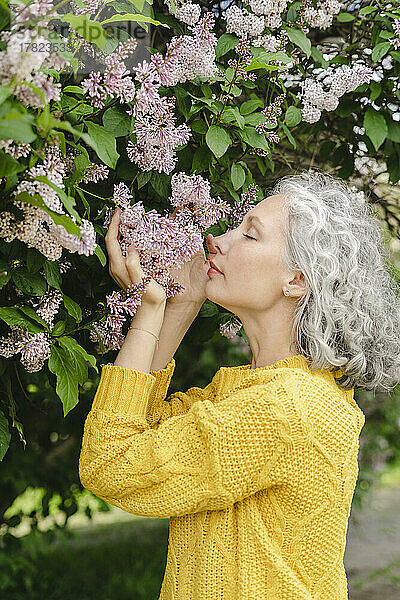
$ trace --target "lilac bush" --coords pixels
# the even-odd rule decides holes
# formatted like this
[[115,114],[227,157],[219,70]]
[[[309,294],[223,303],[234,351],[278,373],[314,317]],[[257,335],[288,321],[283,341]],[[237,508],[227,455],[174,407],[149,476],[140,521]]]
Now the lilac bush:
[[[262,182],[293,166],[287,159],[294,150],[298,157],[307,155],[310,138],[322,140],[321,150],[312,148],[312,160],[354,182],[355,194],[369,190],[377,167],[384,165],[391,185],[400,180],[400,127],[398,116],[400,53],[400,9],[391,5],[326,1],[249,0],[246,5],[232,4],[218,15],[196,3],[168,0],[154,8],[145,3],[144,14],[116,13],[121,3],[98,0],[61,2],[19,0],[3,10],[0,55],[0,158],[1,195],[0,216],[0,270],[2,335],[0,339],[1,375],[9,361],[31,373],[42,371],[53,374],[65,415],[77,405],[79,388],[88,378],[88,365],[97,370],[97,360],[122,346],[126,323],[140,306],[141,296],[130,297],[112,288],[105,274],[104,238],[114,206],[121,207],[120,242],[123,255],[130,244],[136,245],[144,271],[164,287],[168,299],[183,290],[168,272],[190,260],[201,248],[208,233],[217,234],[238,225],[246,212],[265,196]],[[164,33],[157,48],[149,47],[150,59],[128,66],[139,42],[112,23],[137,21]],[[199,315],[205,318],[226,338],[245,337],[239,319],[207,302]],[[6,426],[3,430],[2,459],[11,439]],[[89,57],[99,66],[84,72]],[[394,231],[400,221],[394,216],[390,223]]]

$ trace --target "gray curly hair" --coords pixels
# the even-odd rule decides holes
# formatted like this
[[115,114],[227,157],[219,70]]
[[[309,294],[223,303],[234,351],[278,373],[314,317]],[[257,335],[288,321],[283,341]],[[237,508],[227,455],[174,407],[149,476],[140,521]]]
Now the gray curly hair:
[[271,195],[280,194],[285,195],[284,212],[285,244],[281,258],[289,270],[299,269],[305,276],[306,291],[297,303],[291,336],[297,351],[310,359],[310,369],[343,370],[335,381],[344,390],[355,387],[367,390],[391,391],[400,380],[400,330],[399,285],[395,278],[389,250],[383,238],[380,221],[361,193],[356,191],[342,180],[314,169],[297,174],[285,176],[278,180],[270,191]]

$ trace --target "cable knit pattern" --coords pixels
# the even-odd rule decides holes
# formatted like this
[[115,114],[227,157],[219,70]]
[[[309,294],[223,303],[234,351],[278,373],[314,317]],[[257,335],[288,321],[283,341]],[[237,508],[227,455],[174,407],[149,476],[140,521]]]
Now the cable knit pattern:
[[349,514],[358,474],[359,436],[366,418],[354,399],[354,390],[343,390],[336,384],[334,372],[326,370],[311,371],[308,359],[299,353],[262,368],[251,369],[251,365],[220,368],[205,388],[195,387],[166,396],[175,367],[174,358],[164,369],[148,373],[112,365],[103,366],[98,388],[85,424],[79,463],[79,474],[83,486],[107,502],[135,515],[163,518],[169,517],[169,541],[166,567],[158,600],[348,600],[347,579],[343,563]]

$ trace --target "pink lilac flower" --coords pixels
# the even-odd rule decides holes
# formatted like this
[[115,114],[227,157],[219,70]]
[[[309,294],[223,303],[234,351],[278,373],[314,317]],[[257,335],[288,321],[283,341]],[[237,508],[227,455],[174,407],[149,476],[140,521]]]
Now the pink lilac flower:
[[72,1],[73,10],[74,14],[79,15],[90,14],[94,14],[98,12],[101,8],[105,6],[105,0],[84,0],[84,7],[80,7],[76,2]]
[[46,321],[51,328],[53,327],[54,316],[58,313],[58,310],[63,298],[61,292],[53,289],[54,290],[48,290],[36,303],[32,298],[31,303],[36,308],[36,313]]
[[82,83],[83,90],[90,97],[92,105],[98,108],[102,108],[107,98],[119,98],[120,102],[132,102],[135,97],[136,88],[123,61],[137,48],[137,42],[134,38],[125,42],[120,42],[115,50],[105,58],[106,69],[103,75],[98,71],[90,73]]
[[[14,95],[25,105],[37,108],[43,107],[46,102],[60,99],[61,84],[53,82],[53,77],[38,70],[43,66],[50,68],[59,68],[67,62],[60,58],[58,62],[54,62],[54,54],[50,50],[46,38],[33,30],[25,29],[15,32],[13,26],[11,31],[4,31],[0,34],[0,38],[8,44],[6,50],[0,54],[0,84],[4,86],[12,83]],[[30,84],[40,89],[45,95],[45,102],[40,94],[26,84]],[[16,22],[15,27],[19,27]]]
[[113,199],[115,203],[119,207],[124,210],[128,208],[130,204],[130,201],[133,197],[127,185],[122,182],[114,185],[114,190]]
[[35,372],[40,371],[44,364],[45,360],[50,357],[51,344],[50,339],[47,333],[43,332],[31,334],[23,327],[11,325],[10,327],[11,331],[7,337],[0,337],[0,356],[9,358],[16,354],[20,353],[20,361],[28,372]]
[[5,152],[9,154],[13,157],[17,159],[21,157],[26,157],[31,153],[31,148],[29,144],[23,143],[16,143],[11,139],[6,140],[0,140],[0,146]]
[[[52,234],[57,242],[64,248],[68,249],[72,253],[76,252],[88,256],[93,254],[97,246],[96,239],[96,235],[93,223],[85,219],[82,219],[82,223],[78,226],[81,233],[81,238],[74,234],[68,233],[62,225],[57,225],[54,223],[49,223],[49,230]],[[74,220],[74,216],[70,218]]]
[[109,168],[103,164],[97,164],[93,163],[85,169],[83,180],[85,183],[93,182],[96,183],[101,180],[103,180],[107,178],[109,174]]
[[46,27],[50,19],[54,18],[56,9],[53,4],[52,0],[36,0],[28,4],[24,4],[14,7],[15,15],[15,21],[10,29],[16,29],[30,20],[34,20],[43,27]]
[[225,324],[220,324],[220,328],[219,328],[221,335],[230,339],[234,337],[242,326],[241,322],[236,316],[232,316]]
[[245,191],[241,193],[240,200],[233,206],[228,222],[228,230],[235,227],[239,225],[247,212],[256,206],[257,192],[257,188],[256,184],[251,183]]

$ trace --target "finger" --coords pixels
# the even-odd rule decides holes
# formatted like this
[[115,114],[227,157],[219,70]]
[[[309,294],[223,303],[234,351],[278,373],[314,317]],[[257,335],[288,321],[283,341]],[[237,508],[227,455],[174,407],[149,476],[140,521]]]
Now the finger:
[[135,246],[130,246],[127,251],[127,255],[125,263],[127,272],[128,272],[130,280],[132,283],[136,284],[140,283],[141,279],[143,278],[144,274],[143,270],[140,264],[140,260],[138,251],[133,247]]
[[119,227],[120,216],[119,215],[118,209],[116,209],[109,226],[105,239],[106,247],[110,262],[110,269],[114,274],[118,274],[122,278],[126,278],[127,273],[119,242],[117,238]]

